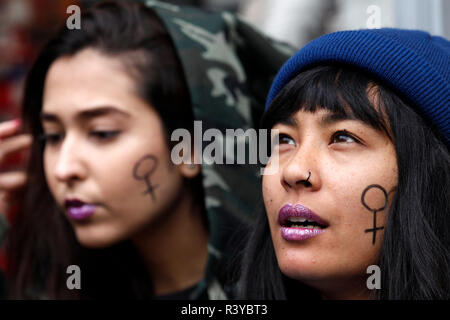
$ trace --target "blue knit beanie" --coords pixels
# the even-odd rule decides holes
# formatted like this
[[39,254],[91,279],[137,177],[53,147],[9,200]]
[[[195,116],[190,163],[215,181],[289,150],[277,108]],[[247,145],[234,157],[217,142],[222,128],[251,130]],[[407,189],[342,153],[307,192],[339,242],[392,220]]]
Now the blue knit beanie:
[[450,146],[450,42],[442,37],[432,36],[426,32],[385,28],[386,29],[374,29],[337,32],[323,36],[309,43],[290,58],[279,71],[271,87],[266,103],[266,111],[272,101],[286,84],[304,69],[310,66],[325,62],[335,62],[353,65],[373,74],[408,98],[418,109],[418,113],[430,120],[443,135],[446,144]]

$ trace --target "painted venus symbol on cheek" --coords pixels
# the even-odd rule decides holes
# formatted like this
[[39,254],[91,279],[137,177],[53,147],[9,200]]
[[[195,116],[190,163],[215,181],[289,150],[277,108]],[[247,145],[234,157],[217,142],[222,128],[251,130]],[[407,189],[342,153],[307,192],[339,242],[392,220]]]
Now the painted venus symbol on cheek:
[[141,158],[135,165],[133,171],[133,177],[137,180],[145,180],[146,186],[147,186],[147,190],[143,192],[144,195],[149,194],[151,195],[153,201],[157,201],[155,196],[154,191],[159,185],[152,185],[151,182],[150,177],[156,169],[158,161],[156,157],[152,155],[148,154]]
[[[373,246],[375,244],[376,236],[376,231],[384,229],[384,226],[380,227],[376,227],[376,215],[377,213],[386,209],[388,205],[388,195],[385,189],[379,185],[375,184],[374,185],[370,185],[362,192],[361,201],[365,208],[366,208],[373,213],[373,228],[365,230],[365,233],[372,232],[373,232],[372,242]],[[365,197],[366,193],[371,189],[376,189],[374,188],[381,190],[383,193],[385,199],[383,207],[376,209],[371,208],[366,204]]]

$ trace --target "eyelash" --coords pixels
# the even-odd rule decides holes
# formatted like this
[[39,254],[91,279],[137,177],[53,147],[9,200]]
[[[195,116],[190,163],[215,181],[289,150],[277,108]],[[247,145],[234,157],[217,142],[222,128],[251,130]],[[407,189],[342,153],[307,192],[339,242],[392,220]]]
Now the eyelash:
[[285,134],[280,134],[277,136],[276,143],[279,144],[284,144],[283,141],[283,139],[288,139],[293,140],[289,135]]
[[44,133],[40,135],[39,140],[46,144],[50,144],[52,145],[56,144],[60,141],[62,136],[61,134],[49,133]]
[[[117,131],[93,131],[89,132],[89,136],[102,142],[104,141],[105,142],[115,137],[119,134],[120,134],[120,131],[116,130]],[[64,136],[63,134],[51,133],[44,133],[40,135],[40,140],[45,143],[51,145],[55,145],[59,143],[63,138]]]
[[115,131],[93,131],[88,134],[91,136],[97,138],[101,140],[106,140],[111,139],[117,136],[117,135],[121,132],[117,130]]
[[[349,132],[344,129],[336,132],[332,135],[330,142],[330,144],[334,143],[334,139],[339,136],[345,136],[351,138],[356,143],[361,144],[361,141],[353,135],[349,133]],[[346,143],[350,143],[348,142],[343,142]]]
[[[339,142],[335,142],[336,137],[341,136],[345,136],[350,138],[356,143],[361,144],[361,141],[353,135],[344,129],[345,130],[340,130],[334,133],[333,134],[330,139],[330,144],[337,143],[341,143]],[[293,141],[294,139],[288,135],[286,134],[280,134],[276,137],[275,138],[275,142],[278,144],[286,144],[284,143],[283,143],[283,139],[289,139]],[[351,143],[349,142],[342,142],[345,143]]]

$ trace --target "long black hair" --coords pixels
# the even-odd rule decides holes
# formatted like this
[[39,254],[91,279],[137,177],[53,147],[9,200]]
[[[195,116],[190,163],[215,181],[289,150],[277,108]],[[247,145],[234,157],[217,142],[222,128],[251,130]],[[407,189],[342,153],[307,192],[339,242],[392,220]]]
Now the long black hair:
[[[300,73],[286,85],[273,101],[262,118],[261,126],[269,130],[276,123],[300,110],[314,112],[319,109],[326,109],[336,113],[351,115],[387,135],[394,144],[397,158],[398,174],[397,190],[389,213],[378,263],[381,271],[381,288],[374,293],[376,299],[450,299],[450,293],[450,186],[450,157],[448,147],[435,128],[415,111],[410,103],[396,91],[362,70],[347,65],[327,64],[312,67]],[[321,297],[317,291],[283,275],[278,267],[265,210],[260,210],[242,256],[239,285],[239,297],[245,299],[292,299],[297,297],[316,298]],[[375,93],[376,99],[369,99],[368,92]]]
[[[93,48],[105,55],[117,58],[126,66],[130,76],[135,80],[137,93],[146,101],[155,108],[162,120],[167,136],[167,144],[171,147],[170,133],[179,127],[193,132],[193,114],[190,97],[182,68],[170,36],[155,12],[140,2],[114,1],[105,1],[81,12],[82,29],[70,30],[64,25],[42,50],[28,75],[24,93],[23,114],[25,126],[29,128],[33,137],[29,164],[27,169],[28,183],[22,195],[23,200],[20,204],[20,212],[15,216],[6,242],[8,266],[9,294],[11,298],[147,298],[153,295],[150,277],[132,245],[126,241],[105,249],[90,249],[81,247],[76,240],[73,229],[58,208],[48,188],[44,173],[42,156],[44,145],[39,138],[43,132],[39,115],[41,111],[45,78],[51,64],[60,57],[73,55],[85,48]],[[66,286],[66,268],[73,264],[79,265],[83,273],[81,290],[68,290]],[[203,209],[204,218],[202,178],[201,174],[187,182],[193,192],[194,202]]]

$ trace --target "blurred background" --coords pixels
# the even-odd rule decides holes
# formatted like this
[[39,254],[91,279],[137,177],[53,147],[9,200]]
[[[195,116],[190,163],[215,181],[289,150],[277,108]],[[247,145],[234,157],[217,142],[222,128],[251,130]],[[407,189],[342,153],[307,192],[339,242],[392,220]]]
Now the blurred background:
[[[339,30],[365,28],[394,27],[425,30],[434,35],[450,38],[450,0],[281,0],[162,0],[169,3],[190,5],[213,10],[228,10],[239,14],[242,18],[271,36],[289,43],[300,48],[309,41],[323,34]],[[22,87],[25,75],[40,47],[59,25],[65,22],[71,14],[66,12],[68,6],[75,4],[82,8],[94,4],[97,0],[0,0],[0,122],[19,116]]]
[[[242,18],[271,36],[289,43],[297,47],[301,47],[312,39],[323,34],[339,30],[365,28],[394,27],[425,30],[434,35],[450,38],[450,0],[281,0],[162,0],[176,4],[185,4],[213,10],[228,10],[239,14]],[[67,7],[73,4],[78,5],[82,8],[93,4],[97,0],[0,0],[0,122],[19,116],[22,86],[25,75],[40,47],[58,26],[66,20],[70,14],[66,13]]]

